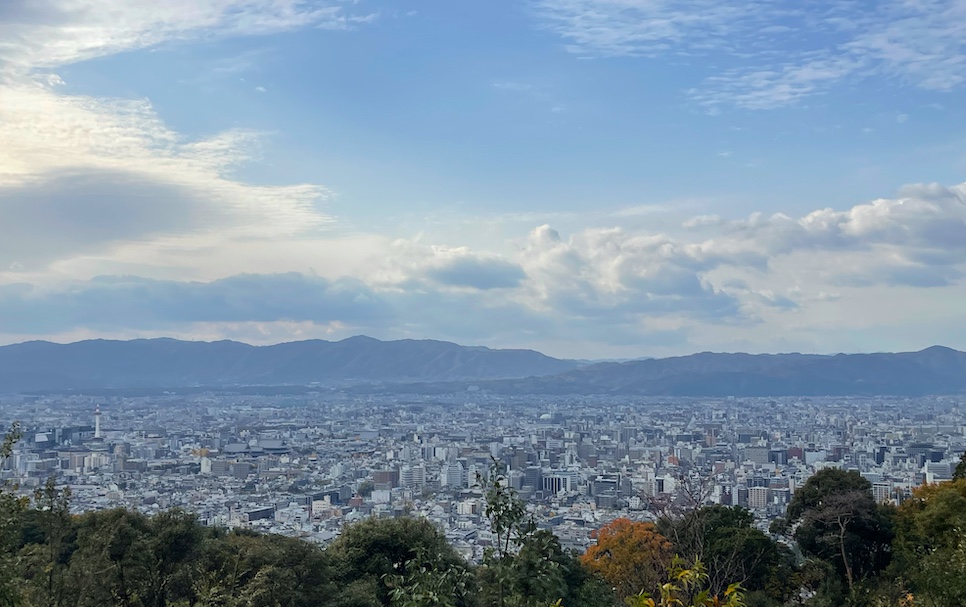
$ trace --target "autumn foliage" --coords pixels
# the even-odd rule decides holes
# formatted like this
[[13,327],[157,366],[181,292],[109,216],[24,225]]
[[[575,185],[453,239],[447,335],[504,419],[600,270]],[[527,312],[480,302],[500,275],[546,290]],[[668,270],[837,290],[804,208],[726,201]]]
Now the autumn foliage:
[[661,534],[653,523],[632,521],[625,518],[618,518],[596,532],[597,543],[589,548],[581,558],[584,565],[604,578],[615,590],[618,597],[622,599],[639,594],[642,590],[651,593],[657,591],[674,557],[672,543]]

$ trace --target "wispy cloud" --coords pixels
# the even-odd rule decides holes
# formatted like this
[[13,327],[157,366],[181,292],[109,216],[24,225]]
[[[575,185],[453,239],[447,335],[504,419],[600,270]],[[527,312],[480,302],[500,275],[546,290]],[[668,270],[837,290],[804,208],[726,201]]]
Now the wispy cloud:
[[755,14],[742,11],[755,2],[730,3],[711,0],[536,0],[533,4],[533,9],[542,26],[564,38],[570,51],[583,56],[611,57],[616,56],[653,56],[723,46],[726,36],[742,26],[741,17],[749,18]]
[[531,92],[534,88],[532,84],[523,82],[511,81],[496,81],[492,85],[495,89],[518,92]]
[[966,83],[966,4],[960,0],[887,0],[873,4],[843,1],[808,4],[743,0],[673,2],[669,0],[533,0],[534,12],[541,26],[561,36],[571,52],[588,57],[639,56],[662,57],[727,52],[719,72],[690,88],[688,97],[711,112],[728,105],[749,109],[766,109],[798,103],[805,98],[828,91],[841,81],[880,77],[927,90],[949,91]]
[[352,18],[339,3],[302,0],[173,0],[162,2],[137,0],[120,4],[111,0],[4,0],[0,13],[0,63],[7,72],[24,72],[41,68],[54,68],[84,60],[130,50],[150,47],[170,40],[185,40],[200,36],[238,36],[267,34],[305,26],[348,23]]
[[788,64],[758,68],[736,68],[719,75],[708,78],[701,86],[690,89],[688,93],[691,100],[708,109],[714,109],[722,105],[733,105],[752,110],[768,109],[796,103],[807,97],[827,91],[833,85],[856,71],[861,64],[848,58],[827,57],[808,61],[801,64]]

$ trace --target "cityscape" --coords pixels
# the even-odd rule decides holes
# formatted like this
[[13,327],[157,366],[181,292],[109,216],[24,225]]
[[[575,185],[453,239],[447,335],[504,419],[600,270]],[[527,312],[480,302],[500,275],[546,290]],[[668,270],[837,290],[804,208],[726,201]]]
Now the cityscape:
[[258,395],[222,392],[129,396],[44,395],[3,397],[0,419],[20,422],[23,436],[1,474],[27,495],[51,477],[71,491],[71,511],[76,513],[121,507],[152,514],[176,507],[195,514],[204,525],[255,530],[297,537],[324,545],[333,541],[347,524],[371,517],[415,516],[431,521],[468,560],[478,563],[493,539],[479,482],[498,462],[538,527],[552,530],[563,546],[583,552],[593,541],[592,532],[618,517],[646,521],[709,504],[746,507],[754,514],[756,527],[767,533],[771,520],[783,516],[794,491],[824,467],[856,471],[870,481],[876,502],[900,505],[918,485],[949,480],[966,447],[966,410],[962,396],[927,397],[746,398],[510,397],[478,391],[434,396],[402,395],[356,396],[335,389],[294,395]]
[[0,607],[965,607],[966,592],[966,0],[475,0],[0,0]]

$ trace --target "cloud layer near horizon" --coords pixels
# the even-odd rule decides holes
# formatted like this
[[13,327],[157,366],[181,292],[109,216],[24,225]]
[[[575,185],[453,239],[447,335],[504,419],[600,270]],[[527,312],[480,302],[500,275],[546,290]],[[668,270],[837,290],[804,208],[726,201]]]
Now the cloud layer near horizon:
[[[258,343],[368,333],[381,338],[430,337],[490,345],[538,347],[554,354],[581,357],[689,352],[695,349],[855,349],[854,344],[966,343],[966,336],[942,328],[962,315],[956,304],[966,299],[966,186],[912,185],[896,195],[842,209],[818,209],[804,215],[756,214],[743,218],[656,213],[652,223],[627,223],[628,218],[651,222],[640,206],[605,214],[569,214],[570,232],[526,217],[527,229],[489,240],[441,230],[419,234],[348,230],[325,206],[334,194],[321,184],[266,185],[248,182],[238,176],[257,156],[263,134],[242,128],[190,138],[164,123],[149,100],[94,97],[73,92],[56,70],[79,61],[204,36],[258,35],[308,26],[331,30],[365,25],[371,16],[352,3],[287,0],[217,0],[135,3],[118,14],[109,0],[15,1],[0,5],[0,322],[0,340],[179,334],[211,339],[230,337]],[[933,45],[950,58],[940,67],[929,64],[930,51],[921,35],[886,49],[882,38],[898,5],[892,3],[849,34],[845,56],[811,56],[785,68],[734,72],[691,95],[709,107],[727,101],[752,109],[810,94],[829,73],[886,70],[925,88],[959,85],[966,72],[953,19],[943,25]],[[746,7],[756,16],[768,3],[674,3],[603,0],[547,0],[538,4],[545,26],[572,42],[574,52],[595,55],[658,55],[680,47],[694,53],[713,48],[737,28],[747,33],[754,24],[735,21]],[[927,30],[932,22],[912,5],[907,17]],[[958,4],[938,1],[939,12],[951,20]],[[834,10],[825,17],[827,27],[841,27]],[[901,317],[905,332],[883,332]]]
[[[619,228],[589,228],[564,236],[546,224],[533,229],[509,254],[424,244],[416,240],[370,240],[364,259],[351,260],[355,273],[324,276],[288,271],[257,274],[235,274],[212,280],[150,279],[133,275],[96,276],[88,279],[13,282],[20,272],[6,272],[0,291],[0,336],[64,336],[199,333],[211,337],[234,337],[257,342],[366,333],[379,337],[434,337],[498,345],[537,346],[567,338],[604,351],[618,351],[628,345],[677,352],[710,337],[723,345],[744,343],[736,336],[774,331],[778,326],[788,335],[821,325],[830,308],[838,312],[828,329],[886,322],[912,304],[921,306],[935,288],[963,291],[962,273],[966,267],[966,187],[910,186],[898,198],[876,200],[844,211],[820,210],[799,218],[755,215],[741,221],[704,217],[688,220],[676,234],[632,232]],[[896,299],[861,319],[844,313],[881,294],[887,288]],[[304,243],[309,253],[318,243],[319,259],[277,259],[278,270],[307,262],[325,264],[328,256],[323,239]]]

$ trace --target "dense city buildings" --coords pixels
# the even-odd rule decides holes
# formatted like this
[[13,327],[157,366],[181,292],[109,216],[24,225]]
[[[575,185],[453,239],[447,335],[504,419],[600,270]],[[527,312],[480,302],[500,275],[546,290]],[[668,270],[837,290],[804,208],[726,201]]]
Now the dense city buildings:
[[168,394],[157,396],[15,396],[0,398],[0,421],[21,423],[23,436],[1,474],[28,493],[52,476],[71,489],[73,511],[126,507],[149,513],[177,507],[196,513],[206,525],[253,528],[328,543],[347,523],[367,517],[419,516],[434,522],[469,559],[478,560],[492,539],[478,482],[496,462],[508,469],[509,484],[526,499],[537,524],[555,531],[564,546],[581,549],[591,544],[591,531],[619,516],[644,521],[700,504],[740,505],[751,510],[764,531],[809,476],[827,466],[857,471],[870,481],[877,501],[901,503],[918,484],[949,479],[966,446],[966,410],[963,397],[726,399],[493,396],[481,391],[441,396],[360,396],[334,391],[269,396],[224,393]]

